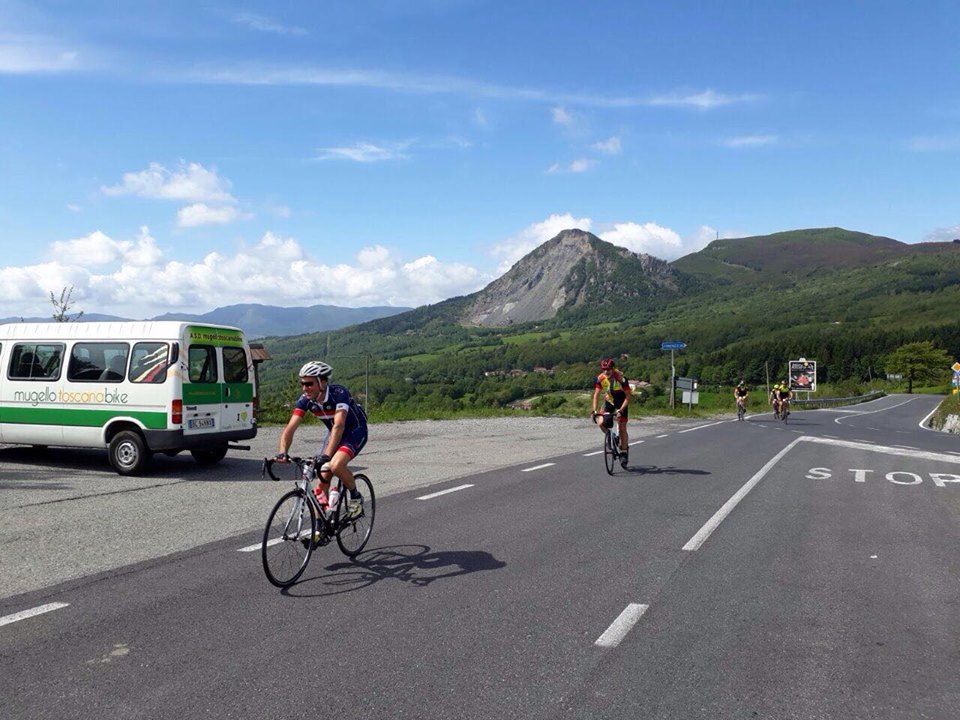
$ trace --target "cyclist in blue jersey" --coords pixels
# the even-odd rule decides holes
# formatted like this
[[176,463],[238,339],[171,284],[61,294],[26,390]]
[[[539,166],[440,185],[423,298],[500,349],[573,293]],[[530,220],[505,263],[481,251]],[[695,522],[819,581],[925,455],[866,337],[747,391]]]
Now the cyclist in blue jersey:
[[[354,401],[346,387],[330,383],[332,368],[324,362],[310,361],[299,370],[300,382],[303,391],[294,408],[290,419],[280,436],[279,451],[275,458],[278,462],[289,462],[288,451],[292,443],[294,435],[304,416],[309,413],[319,419],[328,430],[317,464],[320,469],[316,493],[318,497],[326,497],[333,474],[350,493],[347,503],[348,517],[357,516],[362,510],[362,497],[356,489],[353,474],[347,464],[359,454],[367,441],[367,419],[362,407]],[[331,507],[335,504],[331,498]]]

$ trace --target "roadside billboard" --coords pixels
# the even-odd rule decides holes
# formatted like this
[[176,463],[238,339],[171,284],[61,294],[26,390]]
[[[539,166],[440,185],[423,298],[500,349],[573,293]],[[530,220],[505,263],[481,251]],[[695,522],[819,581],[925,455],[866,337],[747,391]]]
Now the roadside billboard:
[[790,390],[795,391],[815,392],[817,383],[816,374],[816,361],[808,360],[802,358],[798,360],[789,361],[789,370]]

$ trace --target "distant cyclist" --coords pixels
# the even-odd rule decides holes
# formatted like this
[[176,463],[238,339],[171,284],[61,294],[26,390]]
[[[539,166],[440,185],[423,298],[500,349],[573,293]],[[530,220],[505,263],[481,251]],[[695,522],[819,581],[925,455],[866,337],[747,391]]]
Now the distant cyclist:
[[[631,395],[631,388],[622,373],[615,368],[615,361],[611,358],[606,358],[600,362],[601,373],[595,379],[595,391],[593,397],[593,408],[592,417],[599,427],[605,432],[612,427],[613,418],[617,416],[620,440],[620,455],[622,467],[626,468],[628,464],[629,445],[627,432],[628,406]],[[602,391],[604,399],[603,415],[597,413],[598,401]]]
[[789,412],[789,407],[793,394],[788,381],[781,383],[777,391],[776,396],[777,408],[780,415],[782,417]]
[[[315,492],[319,498],[325,496],[329,489],[331,479],[334,474],[350,493],[347,503],[348,517],[359,515],[362,510],[362,497],[356,489],[353,474],[347,464],[359,454],[367,441],[367,419],[361,406],[354,401],[346,387],[329,382],[333,369],[324,362],[310,361],[299,370],[300,382],[303,392],[297,401],[289,421],[280,436],[279,451],[275,458],[278,462],[289,462],[288,451],[292,444],[294,435],[304,416],[310,412],[326,426],[328,432],[317,460],[320,481]],[[336,504],[331,497],[331,508]]]
[[742,378],[734,389],[734,396],[738,411],[738,418],[741,420],[745,411],[749,392],[747,386]]
[[780,388],[779,382],[775,382],[770,389],[768,396],[768,403],[773,408],[775,417],[779,416],[778,402],[777,401]]

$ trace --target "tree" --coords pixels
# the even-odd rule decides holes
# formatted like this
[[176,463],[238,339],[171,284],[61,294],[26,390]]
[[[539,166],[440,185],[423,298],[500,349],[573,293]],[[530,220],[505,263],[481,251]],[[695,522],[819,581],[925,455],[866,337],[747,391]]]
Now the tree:
[[79,320],[83,314],[82,310],[71,318],[68,313],[71,305],[72,295],[74,287],[70,286],[69,288],[64,287],[58,300],[52,291],[50,291],[50,300],[54,307],[53,320],[57,322],[67,322]]
[[907,392],[912,393],[913,381],[934,380],[939,376],[945,376],[952,364],[952,359],[947,352],[935,347],[931,341],[921,341],[908,343],[899,347],[886,358],[885,368],[888,373],[895,373],[903,375],[907,380],[908,385]]

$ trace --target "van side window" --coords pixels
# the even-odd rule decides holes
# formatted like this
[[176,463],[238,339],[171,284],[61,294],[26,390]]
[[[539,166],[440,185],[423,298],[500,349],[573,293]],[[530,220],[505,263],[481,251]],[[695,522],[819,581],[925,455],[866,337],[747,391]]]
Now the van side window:
[[139,342],[134,345],[130,369],[130,380],[135,383],[152,383],[161,384],[166,381],[168,368],[171,363],[168,343],[158,342]]
[[215,348],[211,346],[191,345],[188,350],[188,373],[189,381],[195,383],[215,383],[218,379],[217,361]]
[[248,382],[248,374],[246,354],[243,348],[235,347],[223,347],[224,378],[226,383],[244,383]]
[[120,382],[124,379],[129,346],[125,343],[90,343],[78,342],[73,346],[68,366],[67,379],[76,382]]
[[59,378],[64,350],[64,344],[43,344],[26,343],[14,345],[8,370],[9,379],[32,380],[55,380]]

